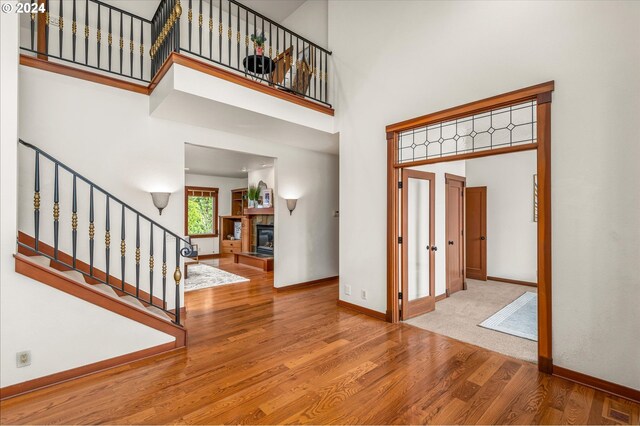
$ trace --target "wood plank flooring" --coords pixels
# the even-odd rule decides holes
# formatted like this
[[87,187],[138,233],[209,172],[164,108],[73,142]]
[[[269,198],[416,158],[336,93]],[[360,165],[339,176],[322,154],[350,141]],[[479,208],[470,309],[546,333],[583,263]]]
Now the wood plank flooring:
[[[477,423],[558,424],[637,424],[640,405],[558,378],[539,373],[534,365],[404,324],[389,324],[336,306],[338,291],[337,281],[316,287],[277,293],[272,290],[272,274],[224,260],[219,265],[226,270],[250,278],[250,282],[200,290],[186,294],[189,341],[188,348],[82,378],[4,401],[0,405],[0,420],[3,424],[52,423],[165,424],[169,423],[302,424],[405,424],[416,423],[461,424]],[[628,414],[628,422],[611,413],[611,407]]]

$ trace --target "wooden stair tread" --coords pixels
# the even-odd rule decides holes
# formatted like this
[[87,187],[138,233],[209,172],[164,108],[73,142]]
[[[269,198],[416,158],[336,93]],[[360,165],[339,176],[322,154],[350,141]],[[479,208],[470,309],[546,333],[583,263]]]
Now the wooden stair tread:
[[50,265],[50,259],[44,256],[28,256],[29,260],[47,267],[51,266]]
[[171,320],[171,319],[172,318],[159,308],[154,306],[147,306],[146,309],[151,313],[164,319]]
[[137,299],[134,297],[130,295],[126,295],[121,297],[120,298],[120,299],[134,306],[146,309],[145,305]]
[[64,274],[68,276],[81,283],[86,284],[86,282],[83,274],[77,271],[73,270],[68,270],[70,271],[60,271]]
[[118,296],[114,289],[110,286],[106,284],[96,284],[91,287],[98,289],[104,293],[114,297],[118,297]]

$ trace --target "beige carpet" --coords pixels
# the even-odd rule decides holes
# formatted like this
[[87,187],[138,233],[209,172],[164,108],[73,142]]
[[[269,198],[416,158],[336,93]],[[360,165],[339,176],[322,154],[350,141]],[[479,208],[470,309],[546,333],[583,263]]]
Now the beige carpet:
[[524,360],[533,362],[537,362],[537,342],[477,326],[482,322],[526,292],[537,292],[536,288],[532,287],[489,281],[480,281],[467,279],[468,289],[464,291],[460,291],[447,298],[436,303],[435,311],[410,319],[406,323],[488,349]]

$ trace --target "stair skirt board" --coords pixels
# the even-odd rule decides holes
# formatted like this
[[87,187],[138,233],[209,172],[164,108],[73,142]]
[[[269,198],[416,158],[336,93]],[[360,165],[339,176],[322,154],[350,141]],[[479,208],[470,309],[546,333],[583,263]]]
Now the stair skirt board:
[[158,355],[184,349],[181,347],[175,347],[174,341],[149,348],[82,366],[34,379],[0,388],[0,401],[39,389],[62,383],[70,380],[97,373],[147,358]]
[[[186,345],[187,333],[185,329],[170,322],[170,318],[160,310],[156,311],[150,310],[136,299],[128,295],[128,299],[107,294],[103,286],[95,289],[96,285],[79,282],[68,274],[42,264],[41,258],[33,261],[31,257],[18,254],[15,256],[15,271],[30,278],[51,286],[57,289],[115,313],[128,318],[175,337],[174,347],[178,348]],[[158,311],[164,314],[159,316]]]
[[[35,246],[35,239],[31,236],[19,230],[18,235],[18,242],[23,245],[18,245],[18,253],[31,257],[38,254],[33,249]],[[54,248],[40,240],[38,250],[52,258],[54,257]],[[65,252],[58,250],[58,259],[68,265],[72,264],[73,260],[72,256]],[[76,259],[76,268],[89,275],[90,267],[86,262]],[[94,267],[93,270],[93,275],[101,281],[106,281],[106,273]],[[135,286],[125,282],[124,288],[129,293],[133,293],[137,290]],[[109,282],[114,284],[116,287],[121,286],[121,280],[110,275]],[[140,290],[139,294],[142,299],[149,300],[150,296],[147,292]],[[161,299],[154,296],[153,299],[154,304],[160,305],[164,302]],[[62,265],[53,261],[51,267],[64,270]],[[100,281],[89,278],[85,276],[87,281],[91,284],[99,284]],[[186,319],[185,312],[185,308],[181,307],[181,317]],[[48,262],[45,266],[49,266]]]

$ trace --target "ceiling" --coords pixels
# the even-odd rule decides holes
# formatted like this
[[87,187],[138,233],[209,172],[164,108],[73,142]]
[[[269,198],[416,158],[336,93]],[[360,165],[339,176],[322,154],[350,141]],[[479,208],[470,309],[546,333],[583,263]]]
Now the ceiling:
[[[247,178],[247,171],[258,170],[274,166],[274,159],[270,157],[259,156],[240,152],[194,145],[186,143],[185,148],[185,173],[213,176],[219,176],[237,178]],[[243,168],[246,169],[243,173]]]
[[[299,7],[307,0],[241,0],[240,3],[248,7],[277,22],[281,22],[295,11]],[[148,19],[152,18],[160,2],[159,0],[103,0],[103,2]],[[183,9],[187,9],[188,1],[183,0]]]

